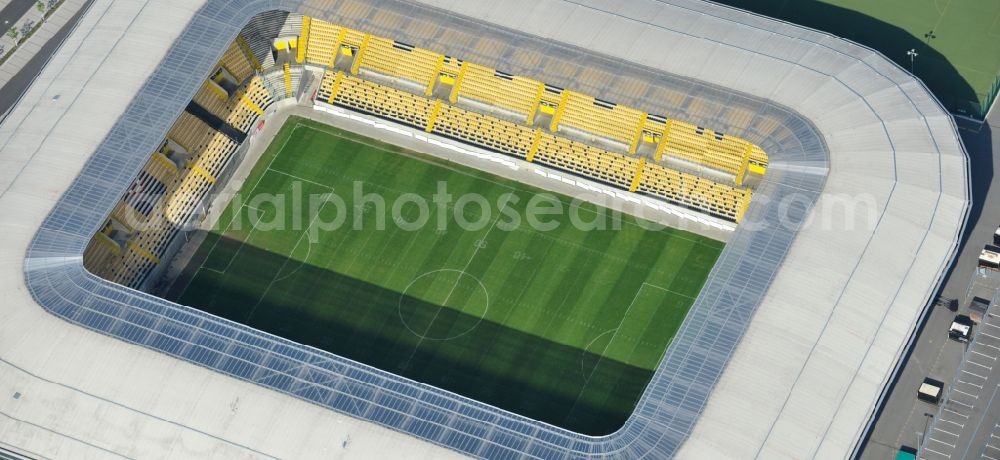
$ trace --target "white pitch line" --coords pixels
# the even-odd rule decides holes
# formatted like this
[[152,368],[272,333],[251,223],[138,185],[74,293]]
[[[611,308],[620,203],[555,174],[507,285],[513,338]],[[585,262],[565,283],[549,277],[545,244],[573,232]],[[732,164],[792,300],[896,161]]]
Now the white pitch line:
[[[292,260],[291,256],[300,244],[304,236],[306,236],[315,222],[319,217],[322,210],[326,203],[323,203],[311,218],[306,228],[298,237],[292,249],[289,253],[289,257],[285,259],[272,279],[268,284],[256,303],[252,306],[245,322],[249,322],[253,315],[273,286],[277,282],[285,278],[278,278],[278,276],[287,264],[289,260]],[[328,189],[333,192],[333,187]],[[308,262],[302,261],[302,265]],[[310,248],[313,243],[310,242]]]
[[[486,245],[486,242],[490,234],[496,226],[501,217],[498,215],[484,235],[476,242],[481,242],[482,245],[477,244],[470,257],[463,268],[459,270],[460,274],[455,283],[431,319],[424,331],[420,336],[410,355],[404,364],[407,368],[423,342],[441,312],[446,306],[448,301],[461,281],[461,274],[465,274],[467,269],[470,267],[480,249]],[[507,203],[504,203],[499,211],[500,215],[506,209]]]
[[671,289],[660,286],[655,285],[647,282],[643,282],[641,286],[647,286],[658,289],[673,294],[692,300],[696,300],[696,297],[692,297],[692,296],[671,290]]
[[[226,267],[223,268],[221,272],[224,273],[228,271],[234,261],[240,253],[244,246],[246,246],[259,225],[263,221],[264,217],[263,213],[259,213],[255,223],[252,224],[250,230],[245,238],[241,241],[239,246],[234,254],[227,263]],[[213,246],[209,254],[213,252],[218,242],[223,239],[219,237],[213,244]],[[243,205],[243,207],[253,209],[259,209],[248,205]],[[231,227],[232,223],[235,219],[234,217],[227,229]],[[241,214],[241,209],[236,212]]]
[[290,173],[273,168],[269,166],[266,171],[270,171],[296,179],[305,182],[320,186],[326,188],[330,188],[330,186],[307,179]]
[[[611,337],[603,350],[597,363],[592,369],[590,373],[585,379],[585,386],[588,384],[593,375],[608,349],[622,327],[627,316],[643,288],[648,283],[643,283],[635,294],[632,300],[626,309],[621,320],[614,330]],[[654,285],[649,285],[655,287],[659,287]]]

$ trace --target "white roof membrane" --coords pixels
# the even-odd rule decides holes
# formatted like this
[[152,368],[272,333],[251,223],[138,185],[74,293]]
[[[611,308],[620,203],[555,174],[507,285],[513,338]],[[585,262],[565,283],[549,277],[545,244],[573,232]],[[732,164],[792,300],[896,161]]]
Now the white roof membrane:
[[[360,457],[393,448],[414,457],[459,453],[484,457],[576,458],[581,457],[786,458],[845,457],[855,449],[900,355],[953,256],[968,209],[968,165],[952,119],[919,81],[874,51],[822,33],[708,3],[683,0],[613,2],[550,0],[512,3],[481,0],[362,1],[146,1],[123,3],[98,0],[0,128],[0,210],[5,216],[0,282],[7,297],[0,311],[0,365],[7,366],[0,387],[25,393],[25,400],[0,401],[0,440],[54,457],[63,452],[144,456],[167,450],[186,457],[203,455],[301,457],[340,447],[340,440],[315,433],[350,434]],[[88,240],[234,36],[254,14],[276,8],[297,11],[663,115],[691,121],[758,142],[772,161],[744,223],[737,229],[630,420],[616,433],[599,439],[571,433],[99,280],[82,269],[80,256]],[[415,28],[382,23],[361,6],[399,13]],[[625,82],[645,82],[649,91],[625,93]],[[611,84],[589,79],[583,68],[610,76]],[[96,417],[114,430],[87,429]],[[453,31],[448,37],[427,33],[428,27]],[[749,124],[739,112],[754,113]]]

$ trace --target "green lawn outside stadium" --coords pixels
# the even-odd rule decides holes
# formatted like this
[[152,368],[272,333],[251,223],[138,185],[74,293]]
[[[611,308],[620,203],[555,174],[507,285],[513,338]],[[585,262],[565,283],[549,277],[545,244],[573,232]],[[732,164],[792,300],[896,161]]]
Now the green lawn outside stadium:
[[1000,1],[991,0],[717,0],[722,3],[847,38],[877,50],[907,69],[912,68],[908,50],[915,49],[918,55],[913,62],[914,72],[942,102],[949,111],[969,115],[981,115],[983,101],[1000,74]]
[[[304,119],[292,118],[285,124],[244,183],[240,199],[234,200],[199,249],[178,284],[173,300],[281,336],[565,428],[594,435],[610,433],[620,427],[629,414],[723,248],[723,243],[683,231],[640,226],[637,219],[588,204],[580,207],[580,217],[605,216],[608,230],[577,229],[566,215],[545,216],[545,222],[560,224],[553,230],[533,229],[526,217],[517,222],[506,217],[514,213],[525,216],[531,198],[542,191],[511,180],[408,151]],[[427,199],[429,224],[414,230],[393,222],[389,214],[384,230],[375,230],[379,205],[355,206],[355,181],[363,181],[363,193],[376,192],[385,198],[387,215],[398,198],[408,192]],[[304,198],[303,211],[279,213],[276,204],[254,201],[254,197],[292,192],[298,186],[304,195],[331,192],[344,199],[345,206],[323,201],[314,213]],[[457,206],[457,200],[467,192],[477,192],[494,206],[487,216],[479,205]],[[431,200],[442,180],[456,201],[441,209]],[[414,220],[421,212],[412,201],[399,207],[402,218]],[[334,231],[321,226],[343,216],[345,224]],[[478,228],[463,231],[458,221],[484,223]],[[568,207],[571,198],[549,194]],[[360,215],[361,231],[353,228],[355,215]],[[272,230],[280,223],[291,228]]]

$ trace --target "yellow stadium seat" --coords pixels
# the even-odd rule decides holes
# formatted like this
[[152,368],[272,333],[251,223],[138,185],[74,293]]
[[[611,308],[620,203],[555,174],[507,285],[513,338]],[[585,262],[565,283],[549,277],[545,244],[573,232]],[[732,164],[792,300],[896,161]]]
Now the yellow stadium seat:
[[360,68],[413,82],[425,87],[432,85],[438,74],[443,63],[443,55],[399,42],[375,36],[370,36],[366,44],[365,50],[360,56]]
[[302,37],[300,41],[305,46],[304,61],[311,64],[332,67],[343,39],[346,34],[346,29],[330,23],[313,19],[309,21],[308,26],[304,21]]
[[535,112],[543,85],[537,81],[502,73],[490,68],[467,62],[463,62],[460,72],[462,76],[460,85],[456,85],[452,95],[452,103],[457,102],[458,97],[464,97],[505,109],[519,115],[524,121],[528,121]]
[[238,44],[238,40],[234,40],[221,58],[221,65],[241,83],[253,73],[253,67],[251,62],[244,53],[243,49]]
[[434,104],[427,99],[413,94],[368,81],[357,77],[345,74],[341,80],[340,88],[334,97],[333,103],[357,110],[373,114],[423,129],[427,127]]
[[559,125],[570,126],[594,135],[600,136],[620,142],[629,147],[629,152],[634,152],[634,144],[646,115],[642,112],[631,108],[598,100],[590,96],[571,91],[564,91],[563,104],[558,108],[559,119],[554,121],[552,131],[556,130]]
[[533,130],[515,123],[484,115],[446,104],[442,104],[433,128],[433,132],[522,158],[526,158],[534,138]]
[[736,177],[736,183],[740,185],[752,153],[766,165],[766,156],[762,155],[763,151],[752,144],[742,139],[721,133],[689,123],[676,120],[669,120],[663,137],[656,153],[659,160],[664,154],[686,160],[721,171],[732,174]]

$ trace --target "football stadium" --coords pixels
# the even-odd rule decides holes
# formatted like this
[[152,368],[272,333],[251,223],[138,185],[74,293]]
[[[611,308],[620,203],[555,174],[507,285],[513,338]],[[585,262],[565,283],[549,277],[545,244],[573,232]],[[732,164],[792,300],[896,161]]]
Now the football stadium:
[[0,447],[32,457],[189,457],[770,458],[853,457],[958,247],[970,205],[968,159],[951,116],[919,80],[877,52],[834,36],[708,2],[681,0],[624,2],[394,0],[95,2],[0,127],[4,224],[4,307],[0,324],[0,384],[12,397],[0,404]]

